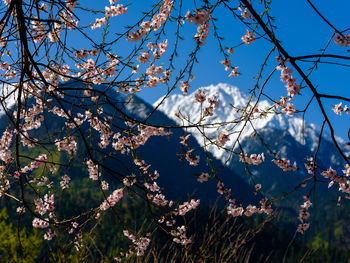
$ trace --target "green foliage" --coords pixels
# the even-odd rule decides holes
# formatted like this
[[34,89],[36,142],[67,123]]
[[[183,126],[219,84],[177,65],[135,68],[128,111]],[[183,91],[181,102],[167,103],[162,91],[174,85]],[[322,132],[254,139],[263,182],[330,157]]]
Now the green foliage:
[[25,228],[20,229],[20,230],[11,223],[8,222],[9,218],[5,207],[0,213],[0,262],[9,263],[13,262],[20,263],[24,263],[35,262],[39,255],[42,247],[42,238],[36,230],[31,233]]

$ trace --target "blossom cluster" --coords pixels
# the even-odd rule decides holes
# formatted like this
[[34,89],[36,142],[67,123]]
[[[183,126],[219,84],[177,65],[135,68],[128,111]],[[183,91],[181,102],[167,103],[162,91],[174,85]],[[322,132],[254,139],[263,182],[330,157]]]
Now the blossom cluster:
[[241,162],[249,164],[258,165],[264,161],[265,159],[264,153],[258,154],[251,154],[249,157],[247,154],[241,153],[239,154],[240,162]]
[[331,180],[328,185],[329,189],[334,183],[337,183],[339,186],[339,191],[345,193],[347,198],[350,198],[350,181],[346,179],[350,176],[350,166],[346,164],[345,169],[346,170],[343,170],[344,175],[343,176],[337,175],[337,172],[333,169],[331,167],[328,169],[322,172],[321,175],[325,178],[329,178],[327,179]]
[[34,203],[36,208],[35,211],[41,215],[43,215],[48,211],[52,211],[54,208],[54,195],[52,194],[49,195],[45,193],[44,198],[40,198],[34,199]]
[[286,83],[285,87],[286,87],[288,95],[288,96],[292,97],[300,92],[300,90],[301,86],[295,82],[298,80],[292,76],[293,71],[292,69],[285,66],[284,63],[281,63],[280,65],[275,68],[281,72],[281,74],[280,78],[283,83]]
[[220,132],[218,136],[218,138],[216,142],[216,145],[219,147],[221,147],[225,145],[230,139],[229,140],[229,135],[228,135],[224,132]]
[[254,31],[249,31],[247,28],[246,30],[246,34],[242,36],[241,40],[242,40],[243,43],[249,45],[253,43],[256,39],[256,35]]
[[298,219],[299,219],[301,223],[298,225],[297,232],[303,233],[309,228],[310,224],[305,222],[305,220],[306,220],[310,217],[310,213],[308,211],[309,208],[312,204],[307,196],[306,198],[305,196],[306,201],[300,206],[301,208],[299,211],[299,215]]
[[[235,67],[231,66],[231,60],[226,59],[219,62],[225,67],[225,71],[231,70],[230,74],[227,76],[232,77],[237,77],[241,74],[238,71],[238,67]],[[232,52],[233,54],[233,51],[229,51]]]
[[75,155],[77,151],[77,143],[73,138],[72,136],[67,136],[61,140],[56,140],[56,142],[55,144],[58,150],[58,151],[62,151],[62,150],[66,151],[69,155]]
[[0,160],[1,160],[6,163],[8,163],[11,159],[11,152],[10,147],[12,140],[13,136],[13,132],[9,130],[6,130],[3,134],[0,140]]
[[148,32],[152,29],[156,31],[166,22],[171,12],[173,5],[173,1],[165,0],[164,0],[161,5],[159,9],[157,14],[156,14],[152,17],[152,21],[143,21],[140,25],[141,29],[132,31],[128,34],[127,39],[129,41],[136,42],[142,39],[146,34]]
[[254,205],[248,205],[245,209],[241,206],[236,206],[234,200],[230,200],[230,203],[228,207],[227,205],[227,212],[228,214],[233,216],[234,217],[242,216],[244,212],[245,217],[246,216],[251,216],[256,213],[260,214],[264,213],[269,214],[272,212],[271,203],[269,203],[267,199],[263,198],[259,203],[260,203],[260,207],[258,207]]
[[113,141],[112,146],[116,151],[120,151],[122,153],[126,153],[130,151],[130,149],[136,149],[141,146],[145,144],[151,136],[166,136],[172,134],[172,133],[167,131],[166,132],[164,128],[158,128],[150,126],[144,125],[139,125],[138,128],[138,133],[131,136],[123,136],[119,133],[115,133],[113,136]]
[[203,9],[204,10],[195,9],[195,14],[191,14],[189,10],[186,14],[185,17],[186,18],[188,23],[192,23],[192,22],[196,25],[198,25],[197,30],[197,32],[194,37],[195,41],[200,44],[203,45],[206,40],[208,36],[210,27],[208,22],[211,18],[210,11]]
[[114,191],[113,192],[113,193],[107,197],[107,199],[101,204],[100,209],[100,210],[104,211],[110,208],[111,207],[115,206],[116,203],[120,201],[119,200],[123,198],[124,194],[124,193],[123,189],[118,189]]
[[271,161],[274,162],[279,168],[283,169],[284,172],[289,171],[293,171],[297,170],[296,162],[292,163],[294,164],[292,166],[290,161],[291,160],[289,160],[285,158],[280,158],[279,159],[278,154],[276,154],[274,159]]
[[343,113],[345,113],[349,115],[350,115],[350,110],[347,106],[346,104],[343,108],[342,106],[342,102],[341,102],[338,104],[334,105],[333,109],[331,110],[333,110],[335,114],[340,115]]
[[[135,251],[137,256],[142,256],[147,249],[148,245],[149,247],[150,239],[146,237],[141,237],[139,238],[135,237],[131,232],[130,234],[128,230],[124,230],[123,232],[124,236],[125,236],[131,240],[134,246],[133,248]],[[133,254],[133,250],[130,249],[128,255],[132,255]]]
[[45,154],[41,154],[32,162],[28,165],[22,168],[21,171],[23,173],[27,173],[25,172],[31,171],[42,166],[46,164],[47,160],[47,155]]
[[334,37],[334,39],[335,43],[343,47],[345,47],[350,46],[350,35],[348,34],[344,35],[336,34]]

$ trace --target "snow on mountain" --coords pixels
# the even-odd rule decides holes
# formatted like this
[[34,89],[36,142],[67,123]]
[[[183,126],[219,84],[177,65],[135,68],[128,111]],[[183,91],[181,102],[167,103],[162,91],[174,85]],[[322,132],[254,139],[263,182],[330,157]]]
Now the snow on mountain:
[[[221,83],[200,88],[206,93],[207,98],[216,95],[219,102],[219,106],[215,111],[213,116],[206,117],[202,123],[209,124],[218,124],[202,129],[192,128],[188,129],[202,146],[208,144],[208,140],[203,138],[203,131],[207,138],[215,142],[220,132],[223,131],[230,135],[230,141],[226,143],[225,148],[234,149],[238,147],[236,140],[239,135],[239,142],[241,142],[254,134],[254,129],[258,130],[281,130],[286,131],[299,143],[306,146],[312,151],[317,147],[319,134],[319,128],[312,124],[305,123],[302,118],[280,114],[274,114],[269,110],[272,106],[267,100],[261,101],[257,104],[259,111],[270,112],[261,118],[256,118],[250,123],[242,119],[242,112],[237,112],[237,108],[241,109],[247,105],[251,105],[252,108],[255,104],[255,101],[250,99],[247,95],[241,92],[237,87],[228,84]],[[184,124],[195,123],[197,123],[203,115],[201,108],[201,104],[196,102],[195,97],[197,90],[187,96],[179,95],[171,95],[157,108],[180,125],[184,122],[175,115],[180,112],[182,116],[186,116],[188,120]],[[211,144],[207,148],[215,157],[225,162],[230,155],[227,151],[220,149],[215,145]],[[153,104],[154,107],[158,106],[162,98]],[[324,138],[329,141],[331,137],[325,133]],[[204,101],[203,106],[208,106],[208,102]],[[218,123],[228,123],[228,125],[223,126]],[[345,142],[339,138],[340,144]]]

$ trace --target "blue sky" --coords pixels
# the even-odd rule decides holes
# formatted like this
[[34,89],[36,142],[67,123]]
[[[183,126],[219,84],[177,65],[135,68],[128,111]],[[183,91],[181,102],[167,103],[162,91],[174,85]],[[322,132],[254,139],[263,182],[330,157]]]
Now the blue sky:
[[[270,13],[275,19],[276,31],[276,36],[290,55],[297,56],[320,53],[320,49],[324,48],[334,32],[312,9],[305,0],[283,1],[272,1]],[[193,73],[196,77],[191,84],[190,92],[200,87],[221,82],[229,83],[239,87],[244,93],[253,88],[255,83],[253,79],[257,74],[261,65],[272,46],[266,40],[260,39],[249,45],[242,45],[236,48],[234,53],[230,58],[233,65],[239,67],[240,76],[236,78],[227,78],[228,72],[224,71],[223,66],[218,62],[224,58],[219,52],[217,41],[213,36],[213,27],[211,26],[209,36],[204,47],[199,52],[199,63],[195,64]],[[310,78],[320,92],[340,95],[350,97],[350,91],[348,78],[350,71],[349,67],[326,64],[321,64],[317,70],[311,74]],[[242,23],[223,8],[218,8],[213,15],[217,20],[216,25],[221,36],[225,38],[223,42],[224,46],[233,47],[239,44],[246,28]],[[350,28],[350,22],[348,13],[350,9],[350,0],[339,0],[331,5],[329,1],[322,0],[313,2],[321,13],[339,30]],[[121,31],[124,25],[135,23],[141,16],[143,11],[150,9],[153,1],[133,0],[128,7],[128,13],[111,19],[110,33]],[[176,65],[181,66],[191,50],[195,47],[193,36],[197,30],[195,25],[186,23],[182,28],[181,35],[185,38],[181,43],[180,53]],[[337,100],[323,100],[331,120],[334,124],[337,135],[346,139],[347,131],[350,127],[350,115],[340,116],[330,111],[331,105],[340,102]],[[284,85],[279,79],[278,71],[266,87],[265,91],[276,98],[286,94]],[[167,88],[160,86],[153,88],[147,88],[138,95],[151,104],[166,93]],[[307,121],[312,122],[320,126],[322,122],[322,117],[316,104],[312,104],[305,117]],[[302,91],[302,96],[295,96],[295,102],[297,108],[303,107],[312,94],[307,88]],[[327,53],[348,55],[347,48],[337,46],[332,39]],[[117,44],[116,53],[127,54],[131,44],[125,41]],[[80,2],[84,4],[88,2],[90,8],[104,9],[104,5],[108,5],[108,1],[92,1]],[[175,25],[171,25],[166,28],[169,41],[169,51],[171,51],[174,38]],[[274,59],[270,59],[267,70],[264,74],[265,78],[273,68],[277,65]],[[182,15],[186,13],[188,9],[193,9],[193,2],[185,0]],[[312,64],[299,62],[298,64],[306,71]],[[83,17],[81,21],[95,21],[91,16]],[[126,5],[127,1],[121,0],[117,2]],[[231,2],[233,6],[239,4],[235,0]],[[98,35],[103,30],[99,29],[94,34]],[[253,1],[255,7],[258,1]],[[175,93],[181,93],[178,88]],[[81,43],[77,37],[77,42]]]

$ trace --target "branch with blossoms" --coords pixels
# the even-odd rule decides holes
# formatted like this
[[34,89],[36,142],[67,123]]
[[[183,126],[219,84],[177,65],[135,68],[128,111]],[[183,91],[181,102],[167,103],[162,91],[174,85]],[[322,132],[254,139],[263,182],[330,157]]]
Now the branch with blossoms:
[[[309,218],[310,196],[315,192],[316,184],[327,182],[329,187],[335,184],[347,199],[350,194],[349,169],[350,161],[336,138],[333,124],[325,106],[324,99],[335,100],[332,111],[339,117],[346,117],[350,112],[347,105],[349,98],[332,94],[320,93],[310,76],[321,63],[346,63],[348,56],[326,53],[332,40],[340,47],[349,47],[350,35],[338,29],[308,0],[310,6],[334,32],[320,54],[292,56],[281,43],[275,31],[274,21],[270,15],[270,1],[256,4],[243,0],[234,3],[227,1],[202,1],[201,5],[180,0],[158,0],[131,26],[116,32],[113,23],[132,13],[133,5],[122,1],[110,0],[102,10],[94,10],[75,0],[57,1],[3,0],[0,10],[0,71],[1,90],[0,101],[7,124],[2,130],[0,141],[0,197],[13,199],[17,203],[19,215],[30,214],[33,227],[45,231],[44,239],[70,240],[69,244],[79,250],[83,249],[85,235],[92,226],[96,226],[101,215],[111,212],[123,227],[122,235],[131,245],[116,256],[119,261],[124,257],[144,255],[151,240],[150,235],[157,230],[166,233],[169,239],[185,247],[192,243],[183,218],[198,208],[201,201],[195,198],[179,202],[167,196],[158,179],[162,175],[142,154],[142,149],[155,137],[171,137],[174,131],[182,129],[183,133],[178,142],[183,153],[173,153],[193,167],[203,162],[196,151],[204,150],[210,172],[204,171],[196,175],[199,183],[214,182],[219,196],[223,197],[227,214],[234,217],[273,213],[273,204],[279,197],[271,198],[261,190],[266,189],[249,169],[259,167],[266,161],[264,152],[247,152],[242,143],[244,130],[252,129],[251,139],[258,137],[273,163],[283,172],[294,171],[301,168],[267,144],[256,126],[256,121],[275,115],[293,115],[306,112],[314,99],[322,115],[323,123],[313,157],[305,156],[305,170],[311,175],[280,198],[290,195],[309,181],[313,181],[299,215],[300,224],[296,231],[304,233],[310,225],[305,221]],[[264,40],[271,46],[261,65],[246,105],[228,107],[236,114],[229,121],[212,121],[221,107],[218,95],[209,96],[202,88],[194,92],[194,107],[199,107],[200,115],[194,118],[183,113],[180,108],[176,115],[181,123],[172,125],[160,124],[155,120],[156,112],[174,92],[181,92],[183,96],[190,96],[201,51],[212,36],[216,40],[220,56],[219,62],[230,78],[239,78],[243,72],[233,59],[240,47],[256,45]],[[228,165],[235,156],[243,164],[252,184],[252,192],[260,197],[259,203],[244,206],[210,161],[208,151],[213,148],[224,153],[223,164]],[[77,170],[84,174],[90,185],[100,193],[99,203],[71,216],[65,216],[56,204],[71,188]],[[154,228],[145,233],[134,229],[118,215],[122,206],[118,205],[127,198],[134,198],[143,203],[151,215],[148,223]],[[346,165],[341,176],[331,167],[326,169],[316,162],[325,127],[329,129],[332,142]],[[226,45],[216,15],[221,7],[247,28],[238,38],[238,45]],[[162,88],[165,94],[154,108],[139,117],[132,110],[136,95],[143,90]],[[278,71],[285,90],[284,96],[277,98],[269,93],[268,86]],[[295,103],[304,89],[310,90],[313,96],[307,103],[305,110],[298,110]],[[181,45],[186,43],[182,35],[187,27],[197,30],[190,37],[191,48],[188,54],[182,54]],[[198,150],[192,147],[189,137],[194,130],[200,137]],[[300,66],[301,62],[313,63],[308,73]],[[260,104],[263,97],[271,101],[273,106]],[[83,48],[76,44],[77,39],[83,39]],[[168,36],[175,31],[175,38]],[[125,44],[125,52],[119,49]],[[115,168],[115,163],[124,169]],[[267,64],[275,65],[271,70]]]

